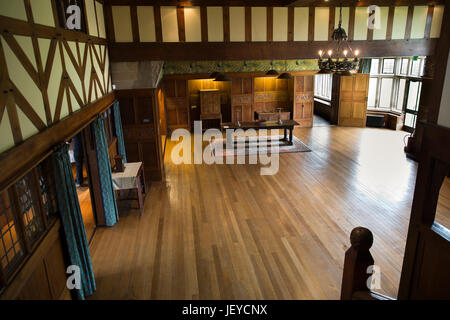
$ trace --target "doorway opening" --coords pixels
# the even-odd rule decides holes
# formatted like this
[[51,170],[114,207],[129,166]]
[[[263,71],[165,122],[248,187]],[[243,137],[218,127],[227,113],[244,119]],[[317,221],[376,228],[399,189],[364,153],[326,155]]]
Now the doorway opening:
[[91,189],[89,181],[89,177],[86,152],[84,146],[85,144],[82,132],[80,132],[70,140],[69,156],[72,166],[72,171],[77,191],[77,194],[81,211],[87,239],[89,244],[95,234],[96,222],[94,211],[93,200],[91,196]]

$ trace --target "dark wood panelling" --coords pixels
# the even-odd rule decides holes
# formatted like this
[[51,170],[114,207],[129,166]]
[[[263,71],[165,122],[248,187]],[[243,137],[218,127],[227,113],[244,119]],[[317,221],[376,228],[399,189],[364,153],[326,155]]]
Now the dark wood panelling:
[[224,7],[223,8],[223,24],[224,38],[224,42],[229,42],[230,40],[230,21],[229,12],[229,8],[230,7],[226,6]]
[[[313,41],[311,42],[281,42],[273,43],[257,42],[247,43],[243,42],[219,43],[142,43],[137,45],[125,43],[116,43],[110,45],[110,57],[113,62],[152,60],[220,60],[280,59],[316,59],[318,50],[325,48],[329,45],[329,41]],[[423,56],[433,55],[437,39],[412,39],[408,41],[404,40],[376,41],[352,41],[352,46],[360,49],[361,57],[412,56],[414,55]]]
[[230,42],[230,7],[226,6],[228,7],[223,7],[223,41],[228,42]]
[[350,7],[349,12],[349,16],[348,33],[348,38],[349,40],[353,40],[354,34],[355,15],[355,7]]
[[[373,41],[373,35],[374,29],[368,27],[367,30],[367,40],[371,41],[372,39]],[[376,19],[375,10],[372,10],[374,11],[368,13],[368,20],[373,14],[374,18],[373,23],[377,23]]]
[[429,38],[430,38],[431,29],[433,16],[434,12],[434,6],[429,6],[428,8],[426,22],[424,37],[428,39]]
[[132,5],[130,9],[131,19],[132,24],[132,28],[133,42],[140,42],[139,30],[138,21],[137,10],[137,6],[133,5]]
[[391,6],[389,7],[387,25],[386,36],[386,40],[391,40],[392,38],[393,23],[394,17],[395,7],[393,6]]
[[273,41],[273,7],[267,7],[267,24],[266,22],[267,28],[267,41]]
[[294,39],[294,9],[293,7],[289,7],[288,10],[288,41],[293,41]]
[[294,120],[298,122],[300,127],[312,127],[313,123],[314,103],[314,78],[313,74],[308,76],[296,76],[294,80],[293,114],[292,116]]
[[162,160],[161,135],[160,131],[159,110],[157,91],[159,89],[137,89],[133,90],[121,90],[117,91],[117,98],[121,106],[121,116],[123,128],[125,147],[127,154],[127,160],[130,162],[143,162],[144,166],[144,171],[147,182],[151,180],[161,180],[163,163]]
[[162,42],[162,27],[161,14],[161,10],[159,5],[155,5],[154,8],[155,29],[156,37],[156,41],[158,42]]
[[63,251],[64,241],[61,237],[61,225],[59,220],[57,220],[35,248],[35,250],[0,297],[1,300],[13,300],[60,299],[65,297],[70,298],[69,292],[66,286],[66,263]]
[[177,10],[178,31],[179,35],[179,40],[180,42],[184,42],[186,41],[185,32],[185,25],[184,12],[184,8],[182,7],[178,7]]
[[237,116],[239,113],[239,121],[250,121],[254,120],[253,107],[253,77],[237,77],[232,79],[231,92],[231,121],[234,122],[237,120]]
[[201,28],[201,32],[202,42],[207,42],[208,40],[208,34],[207,15],[207,7],[202,6],[200,9]]
[[251,7],[245,7],[245,41],[252,41],[252,34],[251,30],[252,22]]
[[435,222],[437,205],[441,188],[445,177],[450,173],[450,149],[442,147],[450,144],[450,129],[430,124],[423,124],[423,140],[419,160],[419,164],[405,251],[398,296],[399,299],[439,299],[446,300],[450,299],[450,288],[447,284],[450,280],[450,233],[448,229]]
[[309,7],[309,11],[308,26],[308,41],[313,41],[314,39],[314,35],[315,11],[315,7]]
[[328,40],[331,41],[332,34],[334,30],[335,24],[335,11],[336,11],[335,7],[330,7],[329,10],[329,19],[328,36]]
[[404,40],[409,40],[411,35],[412,23],[414,8],[414,6],[410,6],[412,5],[408,6],[407,19],[406,24]]

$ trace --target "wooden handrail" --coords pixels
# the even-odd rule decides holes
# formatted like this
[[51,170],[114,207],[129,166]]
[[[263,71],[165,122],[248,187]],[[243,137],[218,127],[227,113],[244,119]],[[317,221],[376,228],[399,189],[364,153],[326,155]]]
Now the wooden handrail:
[[367,272],[368,267],[374,264],[374,261],[369,250],[373,243],[373,234],[369,229],[361,227],[357,227],[352,230],[350,237],[351,247],[346,251],[345,256],[343,275],[341,290],[341,300],[351,300],[357,291],[359,296],[363,295],[371,298],[370,290],[367,286],[367,279],[371,276]]

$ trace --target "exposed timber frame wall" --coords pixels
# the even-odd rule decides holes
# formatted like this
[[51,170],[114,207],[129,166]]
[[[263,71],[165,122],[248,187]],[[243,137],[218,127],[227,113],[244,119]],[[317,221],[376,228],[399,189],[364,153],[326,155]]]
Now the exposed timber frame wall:
[[[330,42],[332,30],[337,26],[339,18],[339,1],[331,1],[308,7],[312,2],[290,1],[254,1],[251,8],[243,1],[194,1],[188,5],[180,1],[135,1],[111,0],[105,3],[106,23],[110,36],[111,60],[115,62],[124,61],[156,60],[207,60],[226,59],[230,60],[261,59],[307,59],[316,58],[318,50],[326,48]],[[443,1],[418,1],[344,1],[343,16],[343,23],[353,47],[361,49],[361,57],[432,55],[437,40],[444,11]],[[380,23],[376,30],[368,28],[366,22],[369,18],[368,5],[379,5]],[[127,28],[114,28],[119,20],[131,27]]]
[[83,14],[86,25],[86,33],[64,29],[60,25],[55,1],[49,0],[34,1],[26,0],[16,0],[12,2],[2,2],[0,9],[0,132],[0,191],[6,188],[51,152],[53,147],[71,137],[92,121],[95,116],[109,107],[114,101],[115,97],[111,87],[109,56],[103,14],[103,1],[95,0],[86,0]]

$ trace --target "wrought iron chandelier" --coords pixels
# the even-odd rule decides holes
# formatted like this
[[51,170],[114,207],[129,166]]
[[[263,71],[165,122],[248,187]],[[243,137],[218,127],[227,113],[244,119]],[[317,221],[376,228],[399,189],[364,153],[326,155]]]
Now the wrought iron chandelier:
[[344,28],[342,28],[342,0],[340,3],[340,11],[338,27],[332,32],[332,45],[335,49],[334,53],[332,48],[328,48],[326,52],[328,54],[328,58],[323,58],[324,52],[323,50],[319,50],[319,59],[318,63],[321,74],[334,73],[346,75],[351,75],[350,70],[355,70],[358,64],[358,60],[359,50],[353,51],[347,40],[348,39],[347,34]]

